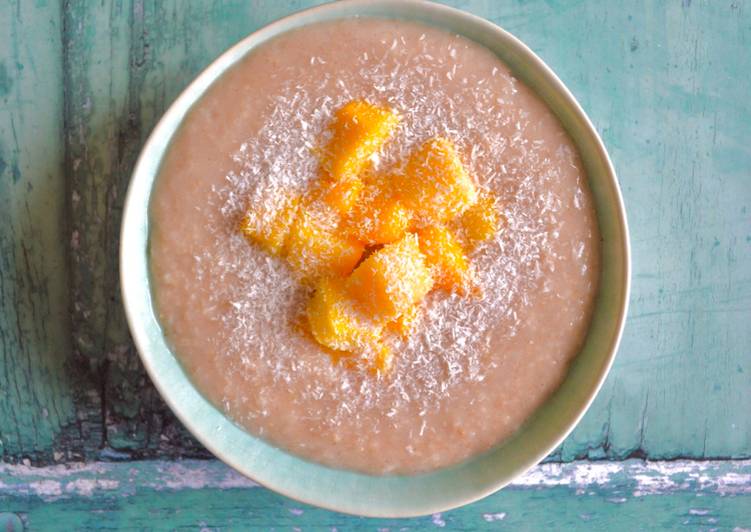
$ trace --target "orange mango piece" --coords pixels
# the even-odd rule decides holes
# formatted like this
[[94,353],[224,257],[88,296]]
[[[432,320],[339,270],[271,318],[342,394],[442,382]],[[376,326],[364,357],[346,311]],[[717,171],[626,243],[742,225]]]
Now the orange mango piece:
[[400,239],[404,236],[409,226],[411,218],[411,212],[404,206],[402,202],[380,186],[369,184],[361,195],[360,200],[354,207],[345,221],[344,229],[355,238],[369,245],[387,244]]
[[336,111],[331,128],[333,135],[324,152],[323,168],[330,178],[334,181],[358,176],[370,159],[382,146],[392,133],[399,121],[398,115],[390,109],[377,106],[363,100],[353,100]]
[[296,216],[300,201],[298,196],[289,196],[282,199],[281,205],[271,206],[262,205],[251,207],[240,222],[240,231],[249,241],[258,245],[274,256],[278,256],[282,253],[284,245]]
[[352,301],[348,299],[344,286],[344,280],[340,278],[322,278],[318,283],[314,294],[307,307],[307,317],[311,332],[318,343],[332,349],[340,351],[356,351],[378,342],[380,335],[380,329],[372,324],[368,323],[362,314],[356,311]]
[[311,332],[316,341],[323,346],[341,353],[367,353],[370,359],[369,363],[373,372],[386,372],[390,369],[392,361],[392,352],[381,340],[382,327],[375,324],[356,309],[354,304],[346,292],[343,278],[323,278],[318,283],[315,292],[306,309],[306,313]]
[[364,249],[363,244],[356,240],[341,233],[317,217],[310,209],[304,207],[299,210],[297,218],[291,226],[284,250],[288,262],[293,269],[305,278],[310,279],[333,275],[343,277],[351,272],[359,261]]
[[387,345],[381,343],[375,346],[372,370],[376,373],[386,373],[391,369],[393,360],[393,354]]
[[420,302],[433,286],[433,280],[420,249],[416,235],[408,234],[399,241],[386,245],[373,253],[359,265],[347,280],[346,287],[348,292],[364,312],[378,322],[383,323],[391,321],[407,311],[414,305]]
[[447,290],[456,290],[463,293],[466,288],[470,273],[468,261],[459,242],[449,230],[442,226],[430,226],[419,231],[419,246],[426,259],[426,263],[431,267],[436,288],[441,288]]
[[349,213],[358,201],[364,187],[363,181],[356,177],[349,177],[333,182],[326,181],[324,185],[325,189],[323,196],[324,202],[338,213],[343,216]]
[[461,214],[477,201],[477,192],[473,182],[463,165],[454,144],[448,139],[437,137],[426,142],[409,157],[402,173],[394,177],[394,185],[405,206],[415,213],[414,224],[417,228],[448,221]]
[[392,332],[397,334],[403,338],[407,338],[416,322],[419,315],[420,305],[415,304],[402,314],[387,324],[388,329]]
[[459,225],[466,239],[473,243],[477,243],[485,241],[493,237],[497,233],[500,216],[494,200],[491,196],[482,196],[478,202],[466,210],[460,218]]

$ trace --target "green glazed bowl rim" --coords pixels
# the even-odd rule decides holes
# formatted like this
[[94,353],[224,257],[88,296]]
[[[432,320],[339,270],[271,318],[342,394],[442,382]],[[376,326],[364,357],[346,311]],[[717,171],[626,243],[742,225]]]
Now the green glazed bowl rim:
[[[582,417],[599,390],[613,362],[625,322],[630,288],[630,247],[625,211],[616,175],[601,138],[578,103],[549,67],[517,38],[488,21],[453,8],[419,0],[346,0],[305,10],[279,20],[246,37],[215,60],[178,97],[158,123],[143,148],[132,175],[125,203],[121,230],[120,259],[121,288],[128,324],[145,368],[167,404],[194,436],[216,456],[244,475],[277,492],[306,503],[341,512],[374,517],[406,517],[440,512],[466,504],[495,492],[539,462],[563,441]],[[220,76],[258,46],[284,32],[313,23],[357,16],[369,16],[420,22],[463,35],[491,50],[510,67],[513,73],[540,96],[565,127],[577,147],[588,174],[602,236],[600,289],[585,345],[572,364],[562,385],[512,437],[489,451],[450,468],[409,476],[374,476],[326,467],[303,459],[275,447],[237,426],[198,392],[176,358],[164,336],[153,305],[149,271],[149,205],[151,193],[162,160],[176,131],[191,108]]]

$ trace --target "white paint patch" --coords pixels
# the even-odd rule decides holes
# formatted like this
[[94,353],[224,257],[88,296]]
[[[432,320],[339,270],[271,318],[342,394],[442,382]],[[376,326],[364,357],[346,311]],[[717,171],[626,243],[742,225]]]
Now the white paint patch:
[[259,487],[256,483],[228,468],[220,480],[216,479],[217,468],[213,462],[189,461],[184,462],[166,463],[161,469],[164,475],[163,482],[163,487],[174,490],[211,488],[230,489],[248,488]]
[[117,490],[120,484],[118,480],[102,479],[79,478],[69,482],[65,486],[65,492],[79,496],[91,497],[95,491],[108,491]]
[[446,526],[446,522],[442,519],[442,514],[440,513],[436,513],[432,515],[432,522],[434,526],[441,527],[441,528]]
[[[620,485],[631,490],[633,495],[637,497],[660,494],[677,490],[704,491],[714,492],[722,495],[751,494],[751,460],[740,460],[728,462],[718,461],[688,461],[644,462],[635,459],[623,462],[578,462],[563,464],[541,464],[531,469],[512,483],[513,487],[540,488],[562,486],[575,488],[578,494],[586,494],[591,487]],[[733,471],[727,471],[728,465],[732,467]]]
[[692,515],[702,516],[706,515],[710,513],[710,510],[704,509],[689,509],[689,514]]
[[[0,464],[0,496],[4,493],[17,493],[49,500],[79,496],[91,497],[97,494],[116,491],[120,494],[129,495],[141,488],[180,490],[187,489],[247,489],[259,486],[218,461],[186,460],[171,462],[146,462],[70,464],[61,464],[38,468],[25,464],[16,465]],[[674,491],[690,491],[699,497],[704,493],[714,493],[722,495],[751,495],[751,460],[693,462],[689,461],[649,462],[631,460],[626,462],[578,462],[567,464],[544,464],[533,468],[510,485],[510,489],[543,489],[553,487],[566,487],[584,495],[597,492],[597,487],[616,493],[608,501],[614,503],[625,503],[628,496],[647,496],[663,494]],[[441,514],[434,514],[431,522],[436,526],[443,528],[446,524]]]
[[222,489],[228,489],[251,488],[259,487],[259,484],[245,477],[233,470],[229,470],[225,476],[216,486]]
[[484,513],[483,515],[483,519],[487,522],[492,522],[504,520],[507,514],[505,512],[501,512],[499,513]]
[[85,464],[81,463],[61,464],[42,467],[34,467],[27,463],[15,465],[0,463],[0,476],[9,477],[30,477],[53,478],[64,478],[81,474],[93,474],[91,475],[103,474],[107,471],[112,470],[113,466],[122,465],[103,462],[94,462]]
[[292,515],[298,516],[303,515],[304,511],[302,509],[296,508],[290,508],[289,511]]
[[623,473],[626,466],[626,462],[606,462],[598,463],[578,462],[567,464],[554,463],[537,465],[512,483],[516,486],[535,487],[564,486],[585,486],[609,484],[613,476]]
[[54,480],[43,480],[29,483],[29,488],[31,492],[40,496],[41,497],[54,497],[62,495],[63,492],[61,482]]

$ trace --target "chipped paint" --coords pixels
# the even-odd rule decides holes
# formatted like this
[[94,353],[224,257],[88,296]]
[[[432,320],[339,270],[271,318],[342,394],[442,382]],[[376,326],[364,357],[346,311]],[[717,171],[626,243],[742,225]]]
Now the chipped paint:
[[[73,495],[86,497],[90,497],[99,492],[123,489],[132,492],[138,487],[151,488],[157,490],[174,490],[210,488],[229,489],[256,488],[257,484],[225,466],[216,467],[213,461],[195,461],[124,463],[120,464],[100,462],[85,464],[63,464],[37,468],[24,464],[12,465],[0,463],[0,494],[7,490],[36,496],[48,501],[55,500]],[[152,464],[155,471],[147,471]]]
[[[149,529],[164,507],[178,509],[163,526],[195,528],[200,513],[203,529],[236,528],[252,506],[260,530],[293,518],[305,529],[337,523],[343,531],[361,526],[361,522],[312,509],[297,517],[284,504],[298,505],[259,489],[249,498],[244,490],[258,485],[216,462],[159,462],[32,468],[31,462],[61,461],[81,446],[79,458],[127,456],[127,452],[100,454],[100,428],[112,447],[142,452],[153,450],[144,434],[160,434],[164,405],[144,398],[156,392],[147,384],[125,394],[122,388],[143,381],[143,370],[130,353],[99,346],[128,342],[121,311],[108,299],[118,291],[112,261],[120,200],[137,148],[164,108],[189,78],[228,45],[254,28],[310,2],[288,0],[260,3],[212,1],[185,5],[179,2],[67,3],[0,1],[0,21],[10,24],[7,67],[18,72],[4,109],[12,128],[0,132],[8,189],[0,197],[30,210],[13,210],[0,235],[11,270],[0,268],[5,294],[0,300],[0,330],[4,335],[8,386],[0,414],[2,454],[25,465],[0,468],[0,500],[13,500],[31,529],[44,529],[34,511],[55,500],[57,511],[45,509],[47,528],[76,529],[90,512],[94,525],[105,515],[115,524]],[[748,172],[748,108],[738,104],[748,93],[749,39],[743,2],[690,2],[668,5],[532,2],[517,6],[449,0],[508,27],[555,64],[600,128],[620,172],[633,225],[635,262],[633,310],[615,373],[575,432],[554,455],[560,461],[647,456],[708,458],[749,458],[749,416],[733,406],[749,403],[747,304],[749,295]],[[611,509],[610,521],[637,507],[661,508],[664,523],[751,532],[748,499],[723,514],[729,499],[749,494],[749,462],[629,462],[552,464],[533,469],[496,497],[439,518],[453,528],[499,527],[484,518],[508,512],[502,524],[511,528],[565,528],[566,502],[595,500],[576,522]],[[94,369],[106,356],[116,370],[107,376],[106,389],[76,373],[70,380],[65,368],[81,362]],[[191,439],[161,434],[155,456],[197,455]],[[14,242],[29,245],[32,268],[15,272]],[[104,391],[107,424],[90,432],[81,420],[100,416],[100,392]],[[211,500],[196,509],[191,498],[200,489],[221,491],[210,514]],[[60,434],[72,422],[89,439],[72,444]],[[116,512],[141,497],[138,511],[122,511],[130,522],[119,521]],[[431,515],[420,521],[401,521],[413,531],[431,526]],[[145,406],[143,415],[121,421],[118,413]],[[48,316],[67,315],[72,306],[72,330]],[[668,521],[672,508],[663,500],[682,501],[674,510],[681,520]],[[18,34],[28,38],[28,47],[16,48]],[[73,397],[86,397],[85,407],[74,408]],[[528,13],[548,24],[529,24]],[[646,518],[643,508],[626,515]],[[59,60],[73,67],[63,74]],[[80,496],[80,508],[66,502]],[[115,150],[118,135],[126,141]],[[70,190],[68,209],[62,198]]]
[[630,460],[622,462],[577,462],[569,464],[553,463],[539,465],[528,472],[513,483],[517,486],[537,487],[567,486],[580,490],[580,494],[584,494],[586,486],[600,486],[609,484],[617,477],[626,475],[631,480],[633,496],[653,495],[679,489],[687,489],[691,487],[700,490],[711,490],[721,494],[751,493],[751,460],[741,460],[730,462],[737,465],[737,470],[726,471],[720,475],[716,474],[718,465],[727,462],[717,461],[647,461]]
[[[98,462],[86,464],[56,465],[38,468],[22,464],[16,465],[0,464],[0,493],[12,491],[38,496],[46,501],[73,495],[89,497],[100,491],[151,488],[157,490],[240,489],[257,488],[258,484],[246,478],[218,461],[183,460],[172,462],[146,462],[112,463]],[[544,464],[534,467],[510,485],[517,489],[538,489],[564,487],[574,490],[578,496],[591,495],[592,488],[618,485],[623,492],[607,499],[610,503],[621,504],[627,501],[627,496],[641,497],[679,491],[711,492],[721,495],[751,495],[751,460],[694,462],[686,461],[646,462],[631,460],[623,462],[578,462],[566,464]],[[434,514],[433,525],[441,527],[445,522],[441,514]],[[296,515],[304,510],[292,507],[289,513]],[[487,516],[500,516],[506,513],[487,513]]]
[[29,490],[31,494],[35,494],[43,498],[53,498],[62,495],[63,491],[61,482],[54,480],[43,480],[29,483]]
[[104,490],[117,490],[120,484],[118,480],[99,479],[79,478],[65,484],[65,492],[69,494],[74,494],[78,496],[82,496],[89,497],[93,495],[95,491]]
[[600,528],[606,521],[614,529],[629,529],[634,523],[658,515],[668,529],[684,524],[693,529],[745,529],[751,520],[748,511],[751,494],[751,460],[704,462],[642,462],[634,459],[624,462],[553,464],[538,466],[499,493],[462,509],[412,519],[364,521],[360,518],[333,513],[279,496],[247,480],[217,460],[187,460],[170,462],[160,461],[116,462],[34,468],[26,465],[0,465],[0,500],[3,508],[24,516],[29,529],[89,529],[105,521],[114,527],[152,528],[154,515],[165,516],[164,528],[211,529],[237,528],[239,523],[247,523],[249,529],[298,529],[344,530],[368,528],[372,530],[402,532],[431,529],[497,529],[500,525],[513,529],[567,529],[583,527]]

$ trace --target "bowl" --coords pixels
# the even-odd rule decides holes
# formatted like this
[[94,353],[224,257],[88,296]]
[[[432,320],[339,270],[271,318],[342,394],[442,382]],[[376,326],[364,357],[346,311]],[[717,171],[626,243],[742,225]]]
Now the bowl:
[[[218,58],[191,83],[165,113],[143,147],[130,182],[123,214],[120,255],[121,289],[130,330],[145,367],[165,401],[194,436],[215,455],[236,470],[268,488],[302,502],[357,515],[385,517],[407,517],[443,511],[475,501],[498,490],[536,464],[562,442],[584,414],[597,393],[613,362],[626,316],[630,281],[629,239],[624,208],[615,173],[601,139],[574,97],[544,62],[514,36],[484,19],[438,4],[409,0],[347,0],[302,11],[273,23],[245,38]],[[308,24],[355,16],[373,16],[426,23],[462,35],[490,49],[551,108],[574,141],[587,172],[602,238],[600,287],[590,328],[583,348],[573,362],[562,385],[513,436],[487,452],[452,467],[413,476],[375,476],[331,468],[305,460],[275,447],[237,426],[198,392],[169,347],[156,315],[151,291],[149,268],[149,201],[162,159],[187,113],[218,78],[255,48],[279,34]]]

